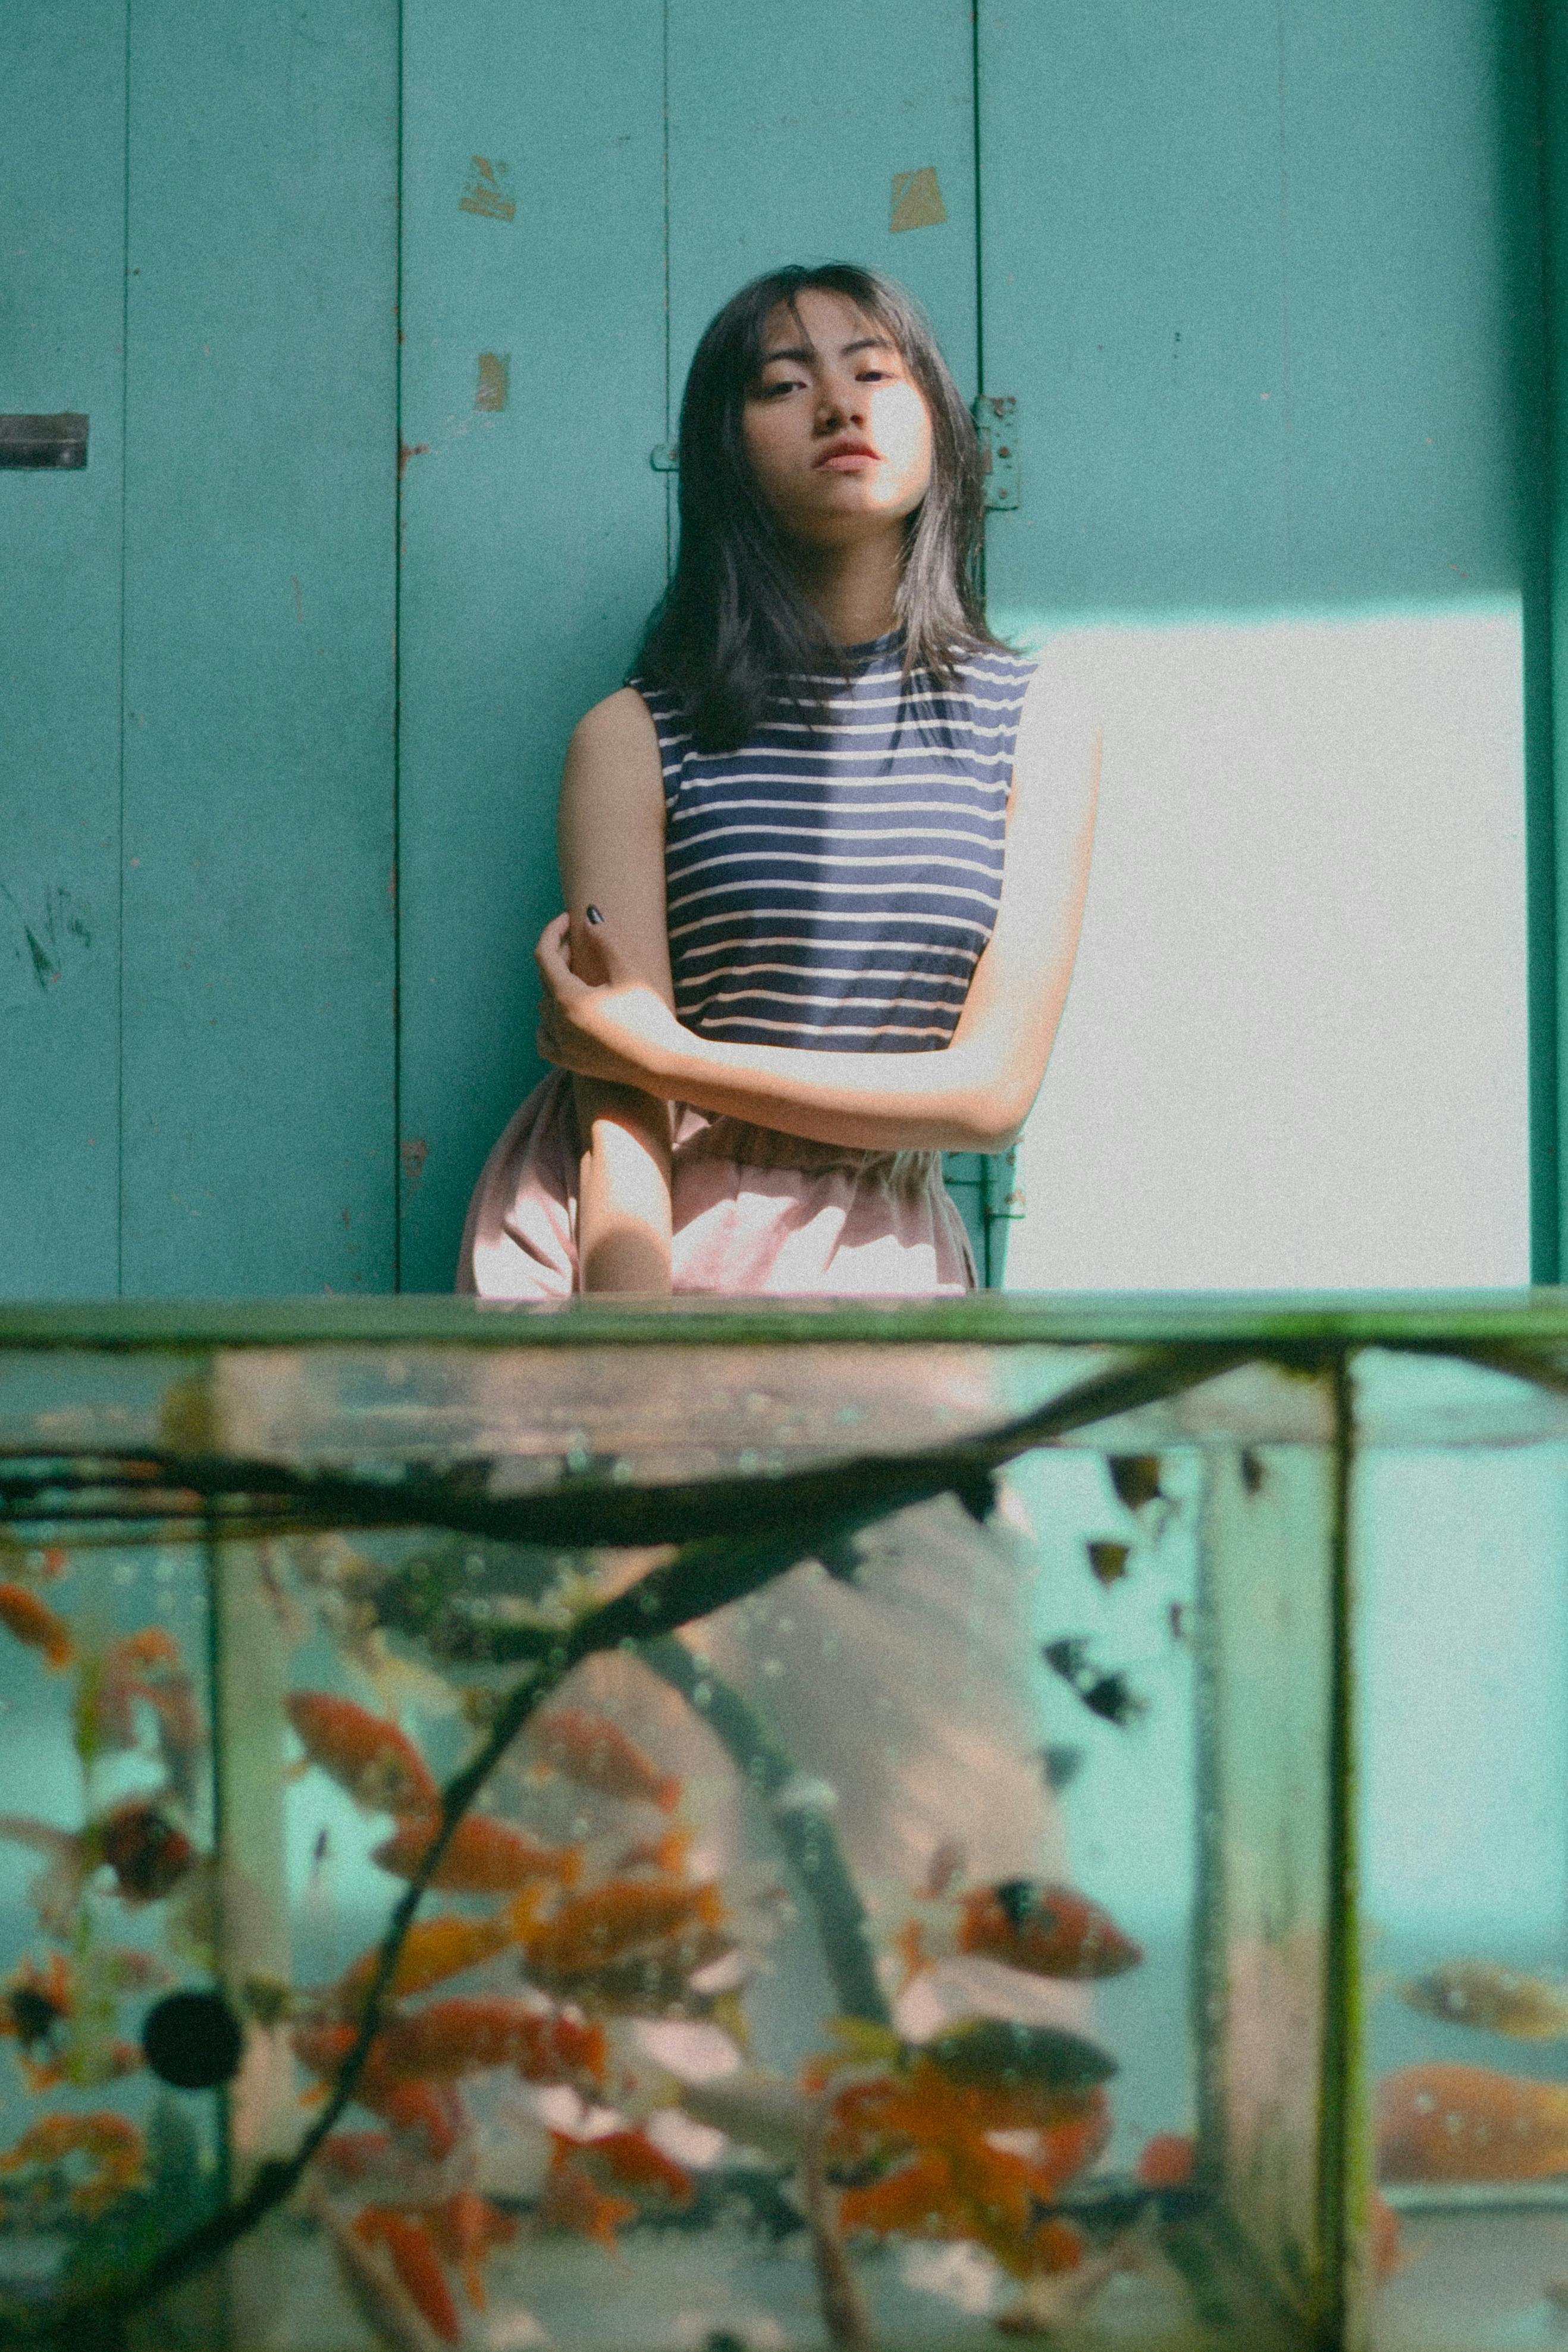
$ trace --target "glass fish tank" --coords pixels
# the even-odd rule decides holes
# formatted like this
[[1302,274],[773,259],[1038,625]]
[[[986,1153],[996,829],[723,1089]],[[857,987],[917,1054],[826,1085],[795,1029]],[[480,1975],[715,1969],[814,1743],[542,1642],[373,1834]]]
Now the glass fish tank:
[[1568,2339],[1568,1306],[1537,1297],[594,1304],[558,1313],[419,1299],[0,1310],[0,2342],[248,2352],[756,2352],[1036,2342],[1177,2352],[1474,2352]]

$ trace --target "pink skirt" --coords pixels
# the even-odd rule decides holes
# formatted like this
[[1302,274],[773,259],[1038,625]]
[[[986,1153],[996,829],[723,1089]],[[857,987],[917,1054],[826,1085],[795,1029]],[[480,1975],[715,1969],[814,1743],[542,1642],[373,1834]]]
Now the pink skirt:
[[[973,1264],[963,1222],[942,1182],[939,1153],[861,1151],[809,1141],[683,1108],[678,1110],[673,1168],[672,1285],[676,1293],[718,1295],[961,1296],[975,1286]],[[580,1290],[576,1233],[579,1149],[571,1079],[553,1072],[523,1102],[489,1156],[469,1205],[456,1286],[458,1292],[498,1299],[552,1303],[567,1300]]]

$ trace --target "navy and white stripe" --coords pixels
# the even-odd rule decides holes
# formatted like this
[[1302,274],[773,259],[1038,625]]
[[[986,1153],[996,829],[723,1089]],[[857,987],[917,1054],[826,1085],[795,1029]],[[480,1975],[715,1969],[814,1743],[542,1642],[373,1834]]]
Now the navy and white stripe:
[[881,1052],[932,1050],[949,1042],[997,913],[1003,871],[1005,817],[1020,713],[1033,662],[987,647],[962,662],[956,689],[942,689],[924,669],[904,681],[898,634],[848,650],[854,678],[804,681],[826,694],[821,722],[813,729],[786,692],[774,693],[759,732],[736,752],[701,753],[673,699],[637,678],[658,729],[665,781],[667,912],[678,1017],[696,1033],[724,1042]]

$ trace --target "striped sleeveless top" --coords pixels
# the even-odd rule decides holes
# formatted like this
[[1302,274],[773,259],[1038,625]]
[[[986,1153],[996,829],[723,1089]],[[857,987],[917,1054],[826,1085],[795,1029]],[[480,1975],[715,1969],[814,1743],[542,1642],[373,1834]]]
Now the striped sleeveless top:
[[963,660],[955,689],[942,689],[924,669],[903,680],[900,633],[845,649],[853,677],[805,680],[826,695],[815,730],[783,691],[773,694],[759,732],[737,751],[701,753],[677,703],[634,676],[658,730],[665,782],[667,915],[677,1013],[683,1025],[719,1042],[882,1052],[936,1050],[951,1040],[976,964],[994,929],[1003,876],[1005,820],[1017,728],[1033,661],[987,647]]

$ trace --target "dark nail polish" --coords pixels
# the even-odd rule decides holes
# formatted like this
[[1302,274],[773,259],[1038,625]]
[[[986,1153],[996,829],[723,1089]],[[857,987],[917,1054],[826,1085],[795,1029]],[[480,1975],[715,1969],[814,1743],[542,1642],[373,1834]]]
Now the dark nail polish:
[[589,903],[585,908],[585,919],[592,927],[603,924],[604,919],[601,911],[595,905]]

